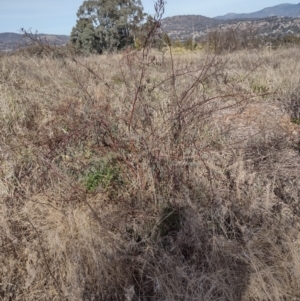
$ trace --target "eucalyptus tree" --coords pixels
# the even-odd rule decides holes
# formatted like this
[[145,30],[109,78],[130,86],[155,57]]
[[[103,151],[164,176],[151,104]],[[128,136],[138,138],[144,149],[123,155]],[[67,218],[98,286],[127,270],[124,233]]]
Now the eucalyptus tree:
[[110,51],[114,49],[119,49],[129,44],[133,43],[133,33],[143,21],[145,16],[142,5],[140,0],[89,0],[84,2],[79,8],[77,14],[78,19],[76,25],[72,30],[70,40],[72,44],[74,44],[77,49],[80,49],[87,53],[92,52],[102,53],[104,51]]

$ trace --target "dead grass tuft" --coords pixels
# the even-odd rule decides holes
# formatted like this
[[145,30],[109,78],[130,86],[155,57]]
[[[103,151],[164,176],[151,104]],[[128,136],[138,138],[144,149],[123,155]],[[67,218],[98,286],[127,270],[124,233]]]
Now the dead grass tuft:
[[299,54],[298,49],[282,49],[277,51],[256,53],[244,51],[218,56],[198,52],[173,55],[167,51],[154,53],[155,60],[150,62],[141,52],[133,51],[122,54],[82,57],[24,56],[0,56],[0,175],[0,266],[0,296],[2,300],[151,300],[155,301],[180,300],[248,300],[265,301],[300,300],[299,219],[300,176],[299,131],[297,101],[300,68],[295,62]]

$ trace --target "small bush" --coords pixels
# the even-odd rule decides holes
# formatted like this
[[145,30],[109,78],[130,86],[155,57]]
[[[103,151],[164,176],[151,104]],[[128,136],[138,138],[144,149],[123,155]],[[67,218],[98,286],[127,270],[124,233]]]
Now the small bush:
[[114,164],[115,163],[102,161],[103,162],[98,163],[89,170],[86,174],[84,178],[84,182],[87,190],[94,193],[97,188],[101,188],[102,190],[106,191],[112,187],[117,186],[122,183],[122,181],[120,173],[120,169]]

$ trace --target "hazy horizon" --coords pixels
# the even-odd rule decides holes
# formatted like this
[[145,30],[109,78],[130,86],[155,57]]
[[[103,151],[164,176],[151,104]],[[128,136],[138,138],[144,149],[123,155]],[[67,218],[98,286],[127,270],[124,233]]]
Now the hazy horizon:
[[[76,14],[79,7],[83,2],[83,0],[63,0],[65,1],[53,0],[44,4],[39,0],[30,0],[26,2],[21,2],[18,0],[9,0],[11,1],[0,0],[1,5],[0,16],[1,21],[0,26],[0,32],[19,33],[21,28],[35,32],[47,34],[65,35],[69,35],[77,19]],[[164,17],[168,17],[176,15],[202,15],[208,17],[215,17],[220,15],[224,15],[228,13],[251,13],[263,9],[263,8],[285,3],[279,0],[265,0],[263,4],[262,1],[255,0],[247,2],[243,0],[223,0],[221,3],[217,0],[204,1],[194,0],[169,0],[166,5]],[[145,12],[149,14],[154,14],[154,0],[142,0]],[[295,1],[289,1],[290,4],[298,4],[299,0]]]

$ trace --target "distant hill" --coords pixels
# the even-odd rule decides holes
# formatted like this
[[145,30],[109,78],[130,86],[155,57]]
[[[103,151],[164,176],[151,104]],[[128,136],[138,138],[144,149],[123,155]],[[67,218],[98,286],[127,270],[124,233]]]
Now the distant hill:
[[202,27],[204,29],[216,26],[221,23],[221,21],[216,19],[207,17],[200,15],[176,15],[178,16],[169,17],[162,19],[161,23],[162,25],[163,30],[167,31],[167,32],[175,30],[188,30],[190,31],[193,27],[198,29]]
[[237,18],[224,20],[212,18],[208,18],[200,15],[184,15],[180,16],[176,16],[166,18],[161,21],[163,30],[174,40],[178,40],[183,41],[192,38],[192,37],[200,41],[204,39],[208,33],[217,29],[222,31],[227,30],[251,31],[253,35],[259,38],[269,36],[274,38],[283,37],[289,35],[300,37],[300,18],[282,17],[254,18]]
[[236,19],[257,18],[265,18],[274,16],[283,17],[291,17],[296,18],[300,17],[300,3],[296,4],[291,4],[286,3],[278,5],[272,7],[268,7],[256,12],[248,13],[237,14],[235,13],[229,13],[225,15],[216,17],[213,19],[221,20]]
[[200,15],[176,15],[178,16],[169,17],[162,19],[161,22],[162,29],[173,39],[184,40],[191,38],[194,33],[198,35],[205,35],[209,29],[214,28],[223,23],[225,20],[219,20],[207,17]]
[[[0,33],[0,51],[10,52],[15,50],[19,48],[30,44],[32,42],[22,34],[13,33],[9,33],[5,32],[7,33]],[[67,44],[69,40],[69,36],[63,35],[57,35],[41,34],[37,34],[36,37],[40,39],[42,42],[47,43],[53,45],[57,45],[59,46]]]

